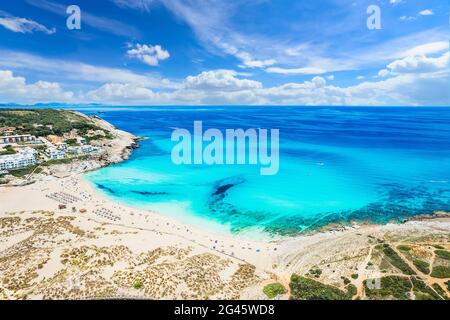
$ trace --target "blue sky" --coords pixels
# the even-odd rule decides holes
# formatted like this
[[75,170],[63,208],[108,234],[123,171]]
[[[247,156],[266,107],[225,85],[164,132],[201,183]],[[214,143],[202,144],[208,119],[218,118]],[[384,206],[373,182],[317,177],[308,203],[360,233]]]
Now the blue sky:
[[[441,0],[317,0],[313,1],[221,0],[19,0],[0,3],[0,102],[30,103],[43,102],[96,103],[124,105],[234,105],[250,104],[285,105],[449,105],[449,55],[448,4]],[[74,4],[81,8],[81,30],[69,30],[66,25],[67,7]],[[379,6],[381,15],[381,30],[367,29],[367,8],[371,5]]]

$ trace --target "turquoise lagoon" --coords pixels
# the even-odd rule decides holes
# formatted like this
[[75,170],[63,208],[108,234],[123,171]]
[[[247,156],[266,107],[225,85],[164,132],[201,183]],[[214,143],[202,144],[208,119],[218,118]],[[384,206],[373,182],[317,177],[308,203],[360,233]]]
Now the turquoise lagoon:
[[[139,107],[103,108],[79,110],[88,114],[96,114],[122,129],[147,138],[128,161],[87,174],[87,179],[109,197],[127,205],[158,211],[191,225],[203,225],[214,230],[230,232],[241,235],[258,233],[268,235],[292,235],[307,232],[332,223],[346,223],[352,221],[383,223],[398,221],[419,214],[428,214],[438,210],[450,210],[450,108],[379,108],[357,107],[336,108],[314,107]],[[174,142],[170,141],[172,130],[177,127],[192,130],[195,120],[202,120],[204,128],[217,128],[223,131],[228,128],[278,128],[280,132],[280,170],[275,176],[260,176],[259,166],[243,165],[176,165],[172,163],[170,155]]]

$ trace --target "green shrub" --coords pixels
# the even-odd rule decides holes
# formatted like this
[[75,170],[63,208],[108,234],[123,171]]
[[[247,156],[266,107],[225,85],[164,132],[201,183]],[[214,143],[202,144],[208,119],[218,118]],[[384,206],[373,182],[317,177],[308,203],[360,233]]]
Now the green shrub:
[[450,260],[450,252],[445,250],[435,250],[435,254],[439,257],[446,260]]
[[26,176],[30,174],[34,171],[36,174],[37,173],[41,172],[42,170],[41,168],[36,169],[37,165],[33,165],[22,169],[12,170],[9,173],[15,177],[21,178]]
[[15,149],[10,145],[6,145],[3,149],[4,150],[0,151],[0,155],[11,155],[16,153]]
[[383,246],[383,252],[390,263],[395,267],[403,272],[404,274],[409,275],[414,275],[415,273],[404,261],[390,246],[386,244],[386,245]]
[[435,266],[432,271],[431,276],[435,278],[450,278],[450,267],[446,266]]
[[426,262],[422,260],[416,259],[414,259],[413,262],[414,266],[420,271],[425,274],[429,274],[430,272],[429,266],[430,267],[429,263]]
[[138,280],[133,284],[133,286],[135,289],[139,289],[143,288],[143,284],[142,281]]
[[319,268],[313,268],[309,270],[309,274],[317,278],[319,278],[322,273],[322,270]]
[[355,285],[351,284],[350,283],[347,287],[347,293],[349,297],[352,297],[357,294],[357,289]]
[[444,298],[448,297],[447,296],[445,291],[438,283],[434,283],[432,286],[436,292],[437,292]]
[[397,246],[397,249],[403,251],[410,251],[412,248],[410,246],[404,245],[401,245]]
[[415,293],[416,300],[441,300],[442,298],[433,290],[421,280],[414,277],[411,277],[411,282],[412,280],[414,295]]
[[387,299],[408,300],[409,298],[408,294],[412,288],[412,284],[408,277],[394,276],[385,276],[380,279],[380,288],[370,288],[367,283],[367,279],[363,282],[366,296],[371,299],[381,300],[383,299]]
[[341,290],[333,286],[327,285],[315,280],[294,274],[291,277],[290,287],[291,291],[290,299],[295,300],[347,300],[351,298],[348,293]]
[[272,299],[279,295],[281,295],[287,293],[287,291],[285,287],[282,284],[278,283],[267,284],[263,289],[263,291],[268,298]]
[[353,274],[350,276],[354,279],[357,279],[358,278],[358,274]]
[[450,291],[450,280],[449,280],[445,282],[446,286],[447,286],[447,290]]
[[433,247],[435,247],[437,249],[446,249],[442,246],[438,245],[433,245]]

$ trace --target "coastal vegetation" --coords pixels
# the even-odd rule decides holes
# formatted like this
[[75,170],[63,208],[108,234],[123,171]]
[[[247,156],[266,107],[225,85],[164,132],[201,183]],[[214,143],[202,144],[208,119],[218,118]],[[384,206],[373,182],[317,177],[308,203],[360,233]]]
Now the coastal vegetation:
[[291,290],[291,294],[290,299],[293,300],[347,300],[351,299],[356,292],[356,287],[352,286],[345,291],[331,285],[327,285],[315,280],[295,274],[293,274],[289,285]]
[[34,172],[34,173],[38,173],[42,172],[42,169],[37,167],[39,166],[37,165],[33,165],[20,169],[12,170],[11,169],[10,174],[17,178],[21,178],[26,176]]
[[407,275],[412,275],[416,273],[411,269],[411,268],[388,244],[383,244],[383,252],[390,263],[395,267]]
[[429,263],[426,262],[422,260],[418,259],[414,259],[413,262],[414,266],[420,271],[425,274],[429,274],[430,272],[430,267]]
[[380,284],[379,288],[375,285],[370,285],[377,282],[373,280],[365,280],[363,281],[366,296],[371,299],[381,300],[384,299],[390,299],[407,300],[410,298],[409,294],[412,288],[412,284],[408,277],[398,276],[385,276],[378,280]]
[[282,295],[286,293],[287,293],[287,291],[285,287],[282,284],[278,283],[272,283],[267,285],[263,288],[264,295],[265,294],[268,298],[272,299],[278,296],[278,295]]
[[14,148],[10,145],[6,145],[3,149],[4,150],[0,150],[0,156],[3,155],[8,155],[15,154],[16,152]]
[[435,278],[450,278],[450,267],[448,266],[434,266],[432,271],[431,276]]
[[15,109],[2,109],[0,112],[0,127],[14,127],[17,134],[30,134],[38,137],[52,135],[61,136],[65,133],[69,132],[74,129],[78,130],[78,131],[81,136],[86,135],[89,130],[99,130],[104,131],[103,129],[90,122],[87,118],[70,111],[53,109],[23,109],[19,110]]
[[445,250],[435,250],[436,257],[437,255],[438,257],[446,260],[450,260],[450,252]]

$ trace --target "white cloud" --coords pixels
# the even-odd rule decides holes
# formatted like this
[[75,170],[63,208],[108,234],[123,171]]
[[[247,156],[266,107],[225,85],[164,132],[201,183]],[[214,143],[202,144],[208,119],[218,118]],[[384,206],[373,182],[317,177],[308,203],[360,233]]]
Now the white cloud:
[[272,59],[258,60],[253,58],[249,53],[236,51],[234,54],[237,58],[241,60],[243,64],[242,67],[245,68],[245,67],[252,68],[264,68],[268,66],[270,66],[276,63],[276,60]]
[[151,102],[155,99],[156,95],[152,90],[135,84],[128,84],[108,83],[95,90],[89,91],[84,97],[85,100],[89,101],[106,103],[111,102],[122,102],[129,101],[133,102],[146,101]]
[[136,73],[126,69],[106,67],[93,65],[80,62],[46,58],[18,51],[4,51],[0,50],[0,68],[4,68],[16,70],[21,70],[38,72],[43,77],[61,79],[65,81],[81,81],[84,83],[103,83],[107,82],[124,83],[137,83],[146,87],[157,88],[175,88],[176,84],[164,78],[159,78],[154,75]]
[[3,11],[0,11],[0,25],[9,30],[13,32],[20,33],[25,33],[42,32],[50,35],[56,32],[55,28],[50,29],[39,23],[35,21],[29,19],[17,17],[12,16],[7,13]]
[[426,55],[438,53],[449,50],[449,42],[447,41],[434,41],[436,42],[431,42],[420,45],[414,46],[414,47],[404,51],[399,55],[402,57],[420,55]]
[[388,64],[385,70],[389,73],[390,77],[376,81],[366,81],[354,86],[342,87],[329,84],[324,77],[316,76],[310,80],[298,83],[294,82],[272,87],[266,87],[260,82],[244,78],[249,75],[230,70],[214,70],[187,77],[172,90],[158,90],[150,88],[144,83],[109,82],[93,89],[75,94],[63,91],[58,83],[42,81],[27,85],[24,78],[14,77],[11,72],[6,71],[1,74],[0,95],[2,102],[8,102],[70,100],[70,102],[97,102],[106,104],[149,105],[215,105],[219,104],[240,105],[244,104],[267,105],[421,105],[449,105],[450,101],[448,60],[450,56],[447,52],[438,57],[417,56],[412,58],[408,57],[396,60]]
[[122,8],[126,8],[137,9],[144,11],[150,11],[150,8],[154,1],[155,0],[113,0],[114,3],[118,6]]
[[[198,75],[187,77],[179,88],[171,92],[155,92],[136,85],[130,86],[109,84],[90,94],[90,97],[95,97],[98,102],[119,104],[124,103],[167,105],[185,104],[190,105],[208,105],[221,104],[240,105],[245,104],[268,105],[384,105],[448,105],[450,101],[450,93],[448,89],[449,77],[448,69],[444,68],[436,69],[424,68],[419,62],[417,66],[413,64],[400,65],[396,60],[389,65],[391,69],[385,69],[392,76],[386,79],[373,82],[366,81],[354,86],[341,87],[328,84],[325,78],[316,75],[312,80],[299,83],[288,83],[278,86],[265,88],[260,82],[247,79],[238,79],[239,73],[229,70],[218,70],[203,72]],[[444,58],[440,57],[441,61],[449,58],[447,53]],[[430,64],[430,58],[425,57],[426,61]],[[392,73],[394,69],[399,73]],[[441,62],[435,64],[442,66]]]
[[165,50],[159,45],[152,45],[140,44],[139,43],[127,51],[128,57],[135,58],[150,66],[158,66],[159,62],[160,61],[168,59],[170,56],[169,52]]
[[240,75],[236,72],[231,70],[216,70],[212,71],[208,71],[204,72],[196,76],[189,76],[185,79],[184,84],[184,88],[188,89],[207,90],[234,91],[249,89],[257,89],[262,88],[262,84],[257,81],[245,79],[240,79],[235,76]]
[[411,21],[416,20],[416,17],[412,16],[402,16],[401,15],[400,20],[405,21]]
[[327,75],[327,80],[334,80],[335,76],[333,75],[329,75],[328,77]]
[[449,59],[450,53],[446,51],[442,56],[435,58],[429,58],[424,55],[410,56],[402,59],[396,60],[387,65],[387,69],[380,70],[379,74],[380,76],[395,75],[409,73],[424,73],[445,72],[449,72]]
[[322,74],[327,73],[327,70],[322,69],[318,68],[309,67],[301,68],[292,68],[294,69],[275,67],[271,67],[266,69],[266,71],[270,73],[285,74],[302,74],[306,75],[315,74]]
[[390,0],[390,3],[394,5],[396,5],[402,2],[402,0]]
[[54,82],[40,81],[30,84],[26,84],[26,78],[14,76],[11,70],[0,70],[0,95],[2,98],[3,102],[7,102],[11,101],[23,103],[46,102],[54,101],[61,102],[70,101],[74,95],[73,93],[64,91],[59,84]]
[[429,9],[426,9],[421,11],[420,10],[419,15],[426,16],[432,15],[434,14],[433,10]]

